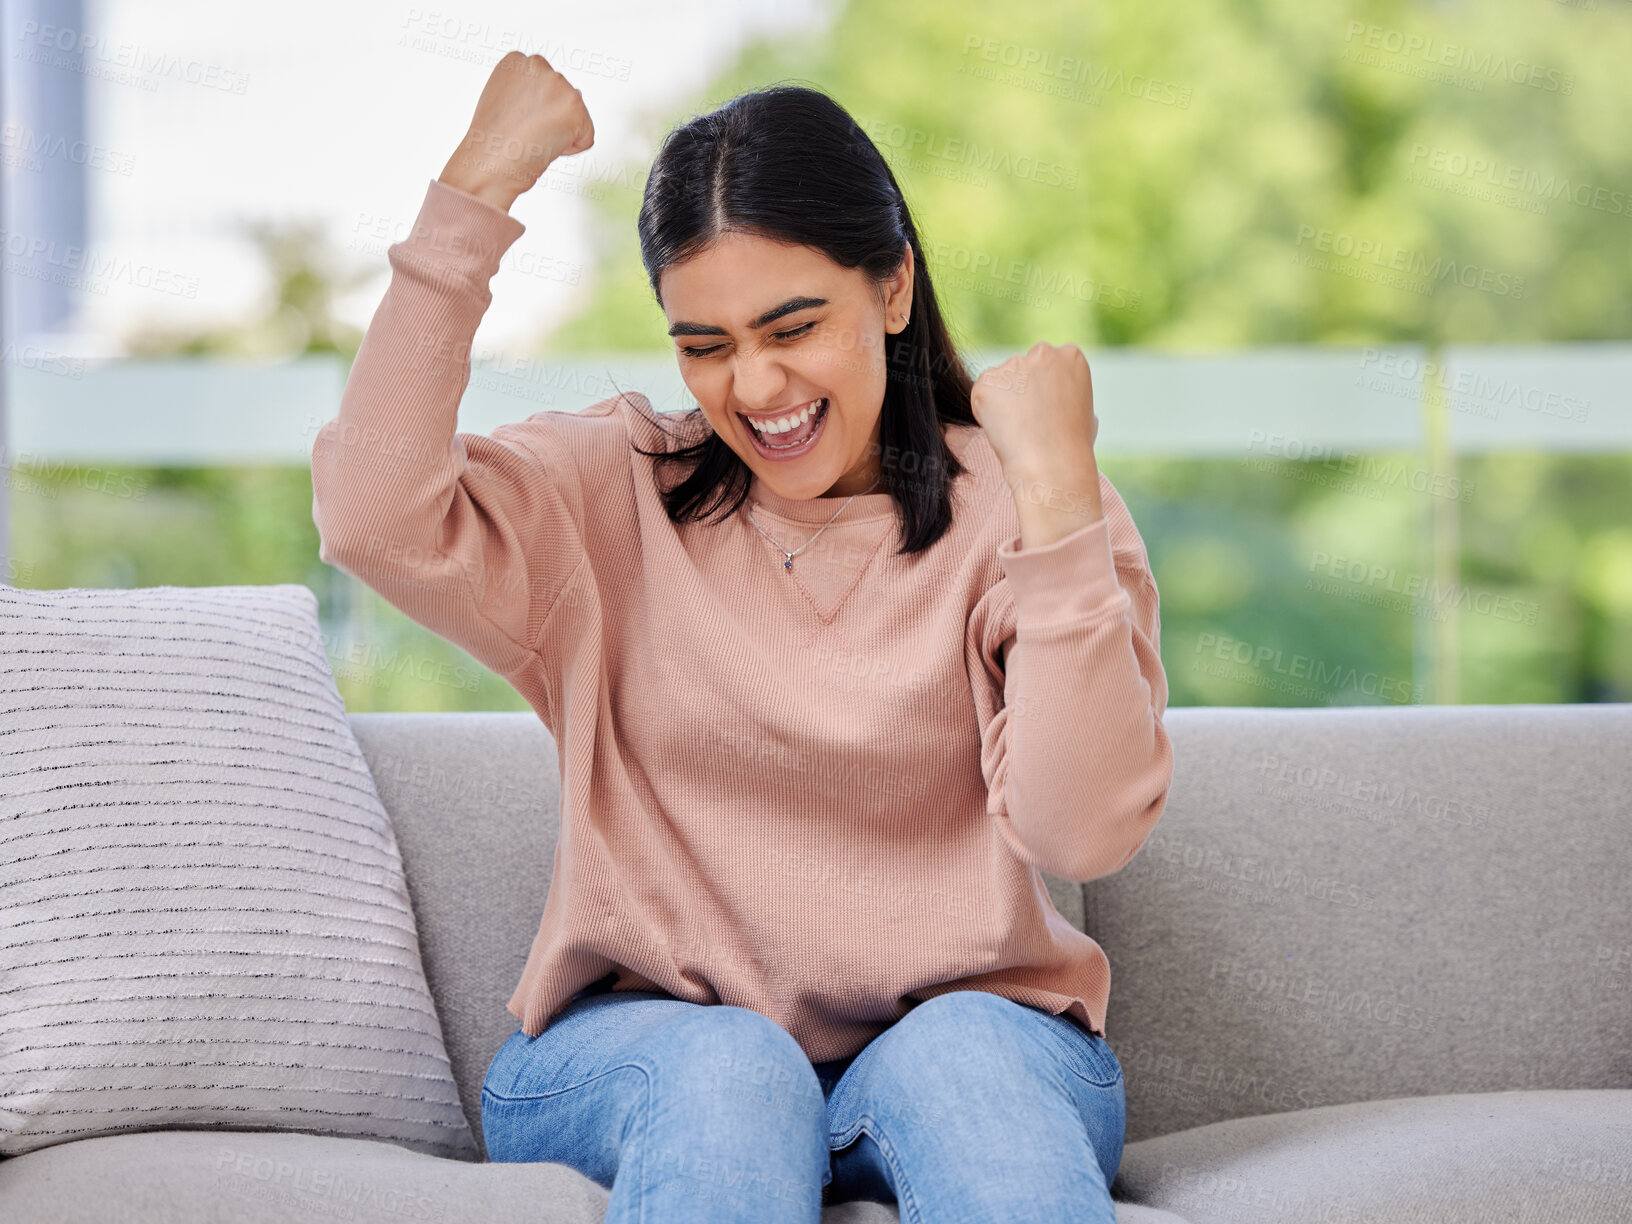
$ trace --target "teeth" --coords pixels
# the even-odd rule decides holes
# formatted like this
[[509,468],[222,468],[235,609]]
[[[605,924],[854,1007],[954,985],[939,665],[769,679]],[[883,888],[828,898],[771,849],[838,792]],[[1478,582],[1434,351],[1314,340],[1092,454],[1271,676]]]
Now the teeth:
[[780,433],[789,431],[808,419],[825,401],[817,400],[804,407],[799,413],[767,423],[763,423],[750,418],[751,425],[763,433]]

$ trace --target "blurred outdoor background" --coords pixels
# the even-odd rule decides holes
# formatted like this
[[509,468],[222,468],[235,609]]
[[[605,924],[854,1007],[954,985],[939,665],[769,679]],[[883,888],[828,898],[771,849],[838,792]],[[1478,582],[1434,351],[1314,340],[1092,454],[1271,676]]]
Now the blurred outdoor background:
[[746,89],[786,80],[823,88],[853,113],[891,163],[915,216],[938,292],[975,370],[1039,341],[1080,344],[1094,369],[1101,467],[1132,510],[1155,567],[1172,706],[1632,701],[1632,4],[1625,0],[1247,0],[1227,5],[1099,0],[732,0],[699,9],[653,2],[224,5],[186,0],[2,0],[4,207],[2,580],[23,588],[303,583],[319,597],[330,661],[349,710],[527,709],[510,685],[318,559],[309,465],[314,432],[336,414],[349,363],[387,283],[386,246],[401,239],[464,129],[493,63],[511,48],[541,52],[582,91],[597,127],[596,148],[557,164],[511,211],[527,228],[496,276],[459,428],[472,431],[640,388],[663,410],[690,408],[638,257],[634,222],[650,156],[669,127]]

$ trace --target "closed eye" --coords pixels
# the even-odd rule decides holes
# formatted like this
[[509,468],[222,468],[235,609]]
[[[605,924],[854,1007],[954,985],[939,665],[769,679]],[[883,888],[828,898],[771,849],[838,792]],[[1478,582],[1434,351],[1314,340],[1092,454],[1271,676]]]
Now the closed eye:
[[[798,327],[787,331],[773,333],[774,338],[784,340],[792,339],[802,335],[815,326],[817,321],[812,321]],[[701,357],[715,352],[724,347],[723,345],[716,345],[701,348],[682,346],[679,351],[689,357]]]

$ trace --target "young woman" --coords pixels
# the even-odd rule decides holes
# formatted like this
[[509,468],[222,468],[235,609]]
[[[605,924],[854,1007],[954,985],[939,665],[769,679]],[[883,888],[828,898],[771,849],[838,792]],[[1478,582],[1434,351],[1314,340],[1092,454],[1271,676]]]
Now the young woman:
[[388,249],[393,278],[356,357],[337,417],[315,439],[312,473],[322,556],[505,677],[548,725],[560,752],[562,826],[540,928],[508,1008],[521,1024],[492,1060],[483,1089],[482,1131],[491,1160],[564,1162],[611,1189],[608,1221],[818,1221],[823,1202],[898,1201],[904,1221],[1111,1219],[1126,1118],[1122,1069],[1103,1036],[1110,968],[1100,947],[1056,912],[1038,872],[1084,882],[1121,869],[1153,830],[1172,779],[1156,590],[1142,541],[1114,487],[1097,471],[1090,369],[1077,347],[1039,344],[971,381],[943,322],[909,210],[885,161],[844,109],[818,91],[784,86],[750,93],[671,132],[650,171],[639,219],[643,261],[696,410],[664,421],[640,392],[620,392],[581,412],[545,410],[485,435],[454,432],[490,280],[524,228],[507,210],[555,158],[588,150],[594,131],[580,94],[540,56],[511,52],[493,70],[462,146],[430,185],[411,235]]

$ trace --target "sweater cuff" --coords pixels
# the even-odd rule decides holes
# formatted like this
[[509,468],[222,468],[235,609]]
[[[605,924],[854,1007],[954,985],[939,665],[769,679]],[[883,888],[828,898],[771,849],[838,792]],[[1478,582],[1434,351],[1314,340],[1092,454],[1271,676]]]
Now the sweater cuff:
[[408,237],[400,244],[409,252],[459,269],[484,284],[497,272],[501,257],[525,231],[525,225],[508,213],[479,198],[436,179],[430,179],[420,212]]
[[1103,517],[1041,547],[1021,549],[1019,532],[1002,542],[996,552],[1011,591],[1018,621],[1027,626],[1079,622],[1104,613],[1117,601],[1130,599],[1117,580],[1108,519]]

